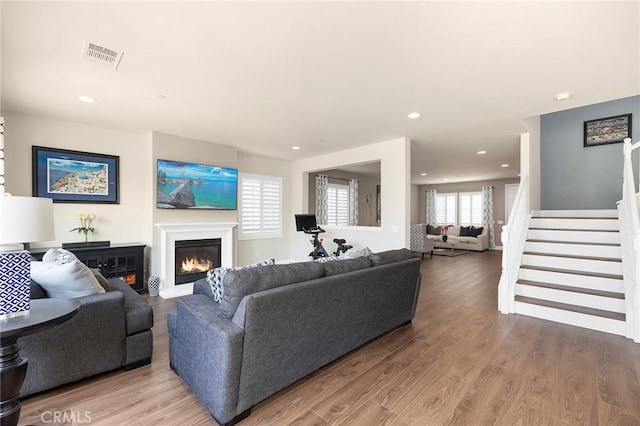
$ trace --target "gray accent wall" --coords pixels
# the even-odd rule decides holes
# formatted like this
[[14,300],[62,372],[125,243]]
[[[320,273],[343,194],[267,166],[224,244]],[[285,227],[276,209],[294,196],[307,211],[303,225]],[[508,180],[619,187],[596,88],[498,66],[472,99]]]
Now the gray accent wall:
[[[616,209],[616,202],[622,198],[623,144],[621,143],[589,147],[583,147],[583,125],[584,121],[631,113],[633,142],[637,142],[640,137],[640,95],[621,99],[558,112],[541,116],[541,141],[540,145],[541,163],[541,208],[547,210],[578,209]],[[637,180],[638,158],[636,153],[633,161]]]

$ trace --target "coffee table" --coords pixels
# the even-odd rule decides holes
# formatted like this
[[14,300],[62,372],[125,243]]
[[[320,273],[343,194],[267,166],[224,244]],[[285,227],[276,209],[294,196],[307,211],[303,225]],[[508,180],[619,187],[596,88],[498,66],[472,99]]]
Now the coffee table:
[[51,299],[34,299],[30,301],[30,309],[28,315],[5,319],[0,321],[0,337],[1,341],[0,356],[0,426],[14,426],[18,424],[21,407],[17,399],[27,371],[27,359],[21,358],[19,353],[20,349],[17,340],[21,337],[53,327],[66,321],[75,315],[81,306],[79,301],[71,299]]
[[444,242],[441,238],[435,241],[439,242],[441,246],[444,245],[446,246],[443,248],[442,247],[434,249],[433,255],[436,255],[453,257],[469,253],[469,249],[464,249],[456,248],[457,241],[448,240]]

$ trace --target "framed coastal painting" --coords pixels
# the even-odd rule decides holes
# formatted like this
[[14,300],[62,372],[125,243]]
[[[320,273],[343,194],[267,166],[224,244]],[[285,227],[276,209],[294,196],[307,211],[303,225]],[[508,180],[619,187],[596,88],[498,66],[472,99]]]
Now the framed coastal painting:
[[54,202],[71,203],[102,203],[119,204],[118,190],[119,182],[119,156],[108,155],[44,147],[32,146],[32,176],[33,196],[51,198]]
[[160,209],[199,209],[232,210],[237,210],[238,169],[217,166],[177,161],[157,159],[157,190],[156,207]]
[[584,123],[584,147],[589,147],[623,142],[625,138],[632,138],[632,113],[586,121]]

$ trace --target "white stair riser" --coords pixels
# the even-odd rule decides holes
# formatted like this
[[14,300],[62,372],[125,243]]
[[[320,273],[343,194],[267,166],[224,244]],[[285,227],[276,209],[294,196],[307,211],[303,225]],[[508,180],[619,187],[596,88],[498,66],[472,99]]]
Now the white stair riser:
[[559,218],[532,218],[530,224],[530,228],[557,229],[600,230],[619,230],[619,223],[617,219],[581,219],[569,218],[565,219]]
[[598,217],[599,218],[603,217],[608,218],[618,218],[618,214],[617,210],[614,209],[610,210],[543,210],[533,211],[532,214],[533,217],[565,217],[574,218],[581,217],[594,218]]
[[620,260],[622,255],[620,246],[603,246],[579,244],[545,243],[547,242],[532,242],[528,241],[525,247],[525,251],[531,252],[553,254],[595,257],[601,257],[617,259]]
[[545,240],[552,241],[579,242],[613,244],[620,244],[620,237],[619,232],[603,232],[581,231],[553,230],[540,230],[530,229],[528,232],[527,239]]
[[622,263],[612,261],[568,258],[560,257],[524,254],[522,257],[522,264],[542,267],[562,269],[608,274],[622,275]]
[[555,284],[611,292],[624,293],[624,282],[620,279],[615,279],[573,274],[569,274],[547,271],[522,268],[519,271],[519,279]]
[[623,336],[626,334],[626,322],[607,318],[598,317],[590,315],[530,304],[516,301],[515,304],[515,312],[520,314],[581,327]]
[[609,311],[612,312],[625,313],[626,309],[624,299],[620,299],[573,292],[527,285],[516,284],[516,294],[523,296],[550,301]]

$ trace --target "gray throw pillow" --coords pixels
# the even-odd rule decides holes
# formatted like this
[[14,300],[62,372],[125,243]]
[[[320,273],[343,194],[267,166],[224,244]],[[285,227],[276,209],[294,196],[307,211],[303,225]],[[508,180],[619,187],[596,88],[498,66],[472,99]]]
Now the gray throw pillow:
[[482,234],[484,227],[471,227],[470,232],[470,236],[475,237],[477,237],[476,238]]
[[460,235],[461,237],[466,236],[473,236],[471,233],[471,227],[469,226],[461,226],[460,229]]
[[90,268],[91,271],[100,285],[106,292],[110,291],[110,286],[107,278],[103,276],[100,270],[96,268]]
[[441,230],[442,230],[440,226],[430,226],[428,233],[430,235],[441,235]]

